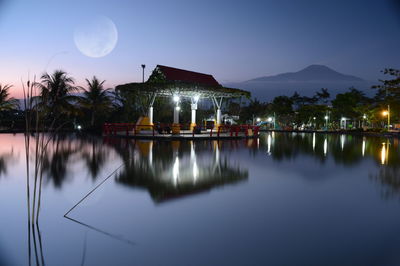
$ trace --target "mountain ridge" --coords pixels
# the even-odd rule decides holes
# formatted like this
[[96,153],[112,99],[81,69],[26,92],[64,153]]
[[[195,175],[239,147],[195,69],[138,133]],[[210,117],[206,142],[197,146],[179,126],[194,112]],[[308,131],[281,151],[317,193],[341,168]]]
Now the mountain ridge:
[[351,75],[343,74],[328,67],[324,65],[313,64],[302,69],[296,72],[288,72],[275,75],[259,77],[245,81],[246,83],[250,82],[313,82],[319,82],[323,81],[336,82],[347,82],[351,81],[360,82],[366,81],[361,78]]
[[335,97],[336,94],[346,92],[350,87],[354,87],[363,91],[368,95],[372,95],[373,90],[369,90],[374,83],[352,75],[343,74],[324,65],[310,65],[296,72],[288,72],[275,75],[261,77],[240,82],[224,83],[225,86],[247,90],[251,92],[253,98],[257,98],[261,100],[272,100],[274,97],[283,95],[290,96],[296,91],[302,95],[307,96],[311,96],[313,95],[322,88],[327,88],[331,94],[331,97]]

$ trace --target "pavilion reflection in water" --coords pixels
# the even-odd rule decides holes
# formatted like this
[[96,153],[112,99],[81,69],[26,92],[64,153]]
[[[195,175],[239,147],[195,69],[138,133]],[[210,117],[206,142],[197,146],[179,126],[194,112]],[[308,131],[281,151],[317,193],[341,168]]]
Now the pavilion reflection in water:
[[248,179],[248,170],[241,168],[239,162],[234,160],[226,153],[221,153],[221,148],[218,142],[212,142],[174,141],[171,143],[147,141],[136,141],[134,150],[129,157],[125,159],[125,168],[116,177],[116,181],[121,184],[132,187],[139,187],[147,189],[155,202],[163,202],[168,200],[202,192],[210,191],[210,189],[228,184],[233,184]]

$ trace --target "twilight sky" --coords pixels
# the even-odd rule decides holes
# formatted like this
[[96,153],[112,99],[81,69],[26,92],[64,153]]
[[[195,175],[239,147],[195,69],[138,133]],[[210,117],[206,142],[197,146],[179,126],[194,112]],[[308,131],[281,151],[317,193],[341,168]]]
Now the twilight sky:
[[[386,67],[400,68],[400,5],[398,0],[275,0],[248,0],[244,1],[224,0],[154,0],[150,1],[120,0],[95,0],[65,1],[47,0],[38,1],[26,0],[0,0],[0,84],[14,84],[13,96],[21,98],[20,79],[26,80],[28,74],[40,76],[43,72],[61,68],[74,77],[79,85],[84,85],[84,79],[95,75],[107,81],[107,87],[134,81],[141,81],[141,64],[146,64],[146,78],[157,64],[161,64],[211,74],[220,82],[237,82],[261,76],[299,70],[311,64],[324,64],[340,72],[355,75],[368,80],[375,80],[382,75],[378,72]],[[113,51],[104,57],[98,58],[87,57],[78,50],[74,42],[74,30],[85,19],[99,15],[106,16],[114,22],[118,31],[118,41]]]

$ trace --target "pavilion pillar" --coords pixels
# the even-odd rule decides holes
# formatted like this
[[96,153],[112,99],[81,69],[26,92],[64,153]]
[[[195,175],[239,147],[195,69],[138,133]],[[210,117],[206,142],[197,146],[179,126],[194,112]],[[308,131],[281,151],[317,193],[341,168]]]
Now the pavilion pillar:
[[214,105],[216,108],[216,124],[215,126],[217,130],[222,124],[221,122],[222,118],[221,111],[223,97],[220,97],[220,98],[219,102],[216,97],[212,97]]
[[174,109],[173,122],[175,124],[179,124],[179,108],[177,105]]
[[219,107],[217,110],[216,121],[216,122],[218,128],[221,124],[221,110]]
[[173,118],[172,130],[172,134],[177,135],[175,134],[180,134],[180,129],[179,118],[179,114],[180,108],[177,104],[174,109]]
[[194,129],[196,126],[196,117],[197,103],[192,103],[191,106],[191,119],[190,130],[194,130]]
[[153,106],[150,106],[148,112],[149,121],[150,125],[153,125]]

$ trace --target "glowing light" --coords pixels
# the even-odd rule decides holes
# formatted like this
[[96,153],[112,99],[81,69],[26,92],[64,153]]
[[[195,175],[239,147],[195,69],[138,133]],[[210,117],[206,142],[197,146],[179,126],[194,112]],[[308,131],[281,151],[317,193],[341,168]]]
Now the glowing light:
[[200,97],[199,95],[195,95],[193,98],[195,102],[199,102],[197,101],[201,98]]
[[347,119],[343,117],[342,116],[341,121],[345,121]]
[[194,180],[192,181],[196,182],[199,175],[199,170],[197,164],[197,162],[194,162],[193,167],[193,178]]
[[312,141],[313,151],[315,150],[316,138],[315,133],[313,133],[313,137]]
[[329,120],[327,119],[330,117],[326,116],[324,118],[325,120]]
[[272,122],[273,118],[272,117],[268,117],[267,121],[270,122]]
[[362,147],[362,156],[364,157],[365,154],[366,142],[365,138],[363,138]]
[[316,120],[316,117],[313,117],[314,120]]
[[345,135],[341,135],[340,138],[341,145],[341,149],[343,152],[345,141]]
[[364,119],[368,118],[367,117],[364,113],[363,118]]
[[324,147],[323,145],[324,150],[324,154],[326,157],[327,151],[327,138],[325,138],[324,141]]
[[385,143],[382,143],[381,156],[381,164],[385,164],[386,158],[386,147]]
[[384,116],[386,116],[390,113],[387,111],[383,111],[382,114]]
[[180,106],[177,106],[175,107],[176,111],[180,111],[181,107],[180,109]]
[[79,130],[81,130],[82,127],[80,126],[82,125],[78,125],[77,128]]
[[268,134],[267,141],[267,152],[270,156],[271,152],[271,147],[272,139],[271,134]]
[[261,118],[257,118],[256,121],[259,122],[261,121]]
[[174,95],[173,98],[174,103],[175,102],[179,102],[180,98],[178,95]]
[[173,166],[172,173],[174,186],[176,186],[178,181],[179,175],[179,159],[177,156],[176,158]]

